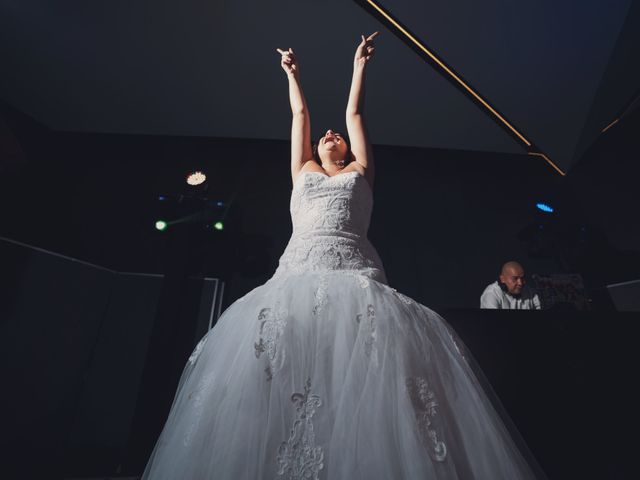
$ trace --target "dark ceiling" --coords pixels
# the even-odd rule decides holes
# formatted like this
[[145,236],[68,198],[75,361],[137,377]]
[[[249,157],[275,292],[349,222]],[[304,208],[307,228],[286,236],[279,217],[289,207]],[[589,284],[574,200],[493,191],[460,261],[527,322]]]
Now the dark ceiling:
[[[5,74],[0,77],[0,98],[55,130],[269,139],[289,138],[287,87],[275,48],[293,47],[298,54],[303,84],[312,115],[314,136],[326,128],[343,129],[343,113],[348,91],[352,58],[360,34],[380,30],[376,54],[368,72],[367,117],[374,144],[502,152],[525,153],[524,149],[493,120],[359,4],[351,0],[301,0],[277,1],[237,0],[94,1],[0,0],[0,56]],[[568,170],[607,125],[623,110],[640,87],[640,2],[629,0],[511,0],[385,1],[379,3],[403,23],[563,169]]]

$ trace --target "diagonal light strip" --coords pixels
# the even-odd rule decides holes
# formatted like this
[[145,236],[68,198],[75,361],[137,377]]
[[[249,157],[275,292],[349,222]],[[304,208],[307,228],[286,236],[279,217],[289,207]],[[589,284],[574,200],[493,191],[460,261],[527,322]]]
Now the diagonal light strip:
[[567,174],[562,170],[547,156],[544,153],[532,151],[530,151],[526,153],[530,154],[529,155],[542,157],[545,161],[557,171],[560,175],[564,176]]
[[607,125],[606,127],[601,130],[601,134],[605,132],[619,122],[625,116],[630,112],[632,108],[640,99],[640,90],[637,90],[631,98],[621,110],[612,122]]
[[373,9],[386,21],[388,27],[393,31],[400,34],[437,64],[446,75],[469,94],[492,115],[494,119],[498,121],[524,144],[528,154],[542,157],[550,165],[562,176],[567,174],[561,169],[547,156],[536,147],[522,134],[473,89],[411,33],[378,4],[372,0],[363,0]]
[[614,120],[608,125],[603,129],[601,131],[601,133],[607,132],[606,131],[617,123],[618,123],[620,119],[618,118],[617,118]]

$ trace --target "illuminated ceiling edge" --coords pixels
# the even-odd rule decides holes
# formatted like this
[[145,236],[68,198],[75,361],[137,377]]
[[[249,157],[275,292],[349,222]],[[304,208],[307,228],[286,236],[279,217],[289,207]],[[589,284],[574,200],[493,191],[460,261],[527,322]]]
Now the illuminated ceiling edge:
[[[528,154],[541,157],[561,175],[565,177],[566,173],[537,147],[533,143],[529,141],[485,100],[458,75],[432,52],[405,27],[398,21],[394,19],[390,13],[372,0],[354,0],[358,3],[367,3],[374,11],[378,13],[381,20],[392,32],[402,35],[404,39],[409,41],[422,52],[428,56],[439,68],[441,73],[450,81],[452,81],[471,95],[475,102],[488,114],[504,128],[520,140]],[[370,11],[364,4],[365,10]]]

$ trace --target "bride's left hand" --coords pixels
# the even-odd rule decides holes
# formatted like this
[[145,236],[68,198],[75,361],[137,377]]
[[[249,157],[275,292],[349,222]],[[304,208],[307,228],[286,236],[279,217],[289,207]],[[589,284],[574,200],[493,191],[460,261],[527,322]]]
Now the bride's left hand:
[[361,35],[361,42],[358,46],[355,54],[354,63],[354,67],[360,66],[364,66],[370,59],[374,55],[375,48],[373,44],[373,40],[379,33],[377,31],[365,38],[364,35]]

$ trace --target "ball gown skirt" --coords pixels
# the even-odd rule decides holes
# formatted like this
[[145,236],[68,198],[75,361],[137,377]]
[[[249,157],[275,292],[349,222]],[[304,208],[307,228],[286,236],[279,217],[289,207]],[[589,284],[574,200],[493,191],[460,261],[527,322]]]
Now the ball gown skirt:
[[438,314],[388,286],[379,257],[366,238],[373,200],[368,182],[355,171],[330,177],[318,172],[301,173],[293,188],[291,202],[293,234],[273,278],[233,303],[201,340],[186,363],[168,418],[145,470],[143,479],[241,480],[272,479],[412,479],[511,480],[540,478],[522,444],[517,445],[490,395],[462,342]]

